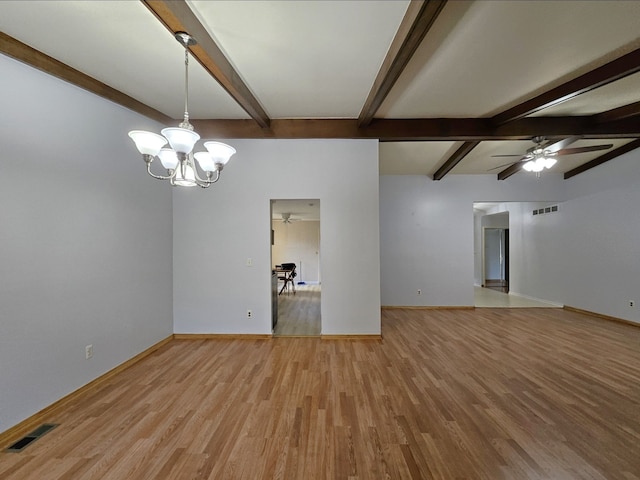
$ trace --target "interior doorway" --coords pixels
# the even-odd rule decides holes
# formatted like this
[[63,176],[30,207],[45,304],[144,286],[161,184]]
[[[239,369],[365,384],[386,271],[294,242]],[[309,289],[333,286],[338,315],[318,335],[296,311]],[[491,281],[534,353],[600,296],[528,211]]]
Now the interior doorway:
[[493,289],[505,293],[509,292],[509,228],[484,227],[483,230],[483,242],[484,246],[483,251],[483,287]]
[[271,199],[271,254],[272,276],[272,323],[274,336],[319,336],[321,332],[321,280],[320,257],[320,199]]
[[474,228],[474,306],[479,307],[504,307],[513,306],[518,298],[509,294],[511,289],[510,252],[510,217],[509,206],[498,202],[474,202],[473,206]]

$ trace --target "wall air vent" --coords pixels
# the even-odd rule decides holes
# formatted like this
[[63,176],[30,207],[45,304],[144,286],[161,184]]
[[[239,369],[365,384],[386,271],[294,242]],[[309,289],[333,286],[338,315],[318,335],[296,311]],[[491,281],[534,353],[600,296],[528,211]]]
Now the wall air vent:
[[17,441],[8,447],[4,452],[20,452],[35,441],[59,425],[55,424],[43,424],[27,435],[21,439]]
[[546,207],[532,210],[532,215],[536,216],[546,214],[559,212],[559,206],[557,205],[552,205]]

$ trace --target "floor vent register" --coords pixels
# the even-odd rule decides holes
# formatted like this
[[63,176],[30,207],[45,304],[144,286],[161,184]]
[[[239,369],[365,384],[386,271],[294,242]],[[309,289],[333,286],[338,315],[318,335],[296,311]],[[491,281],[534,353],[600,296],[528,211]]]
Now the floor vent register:
[[20,452],[35,441],[59,425],[55,424],[43,424],[37,428],[33,431],[8,447],[5,451],[8,452]]

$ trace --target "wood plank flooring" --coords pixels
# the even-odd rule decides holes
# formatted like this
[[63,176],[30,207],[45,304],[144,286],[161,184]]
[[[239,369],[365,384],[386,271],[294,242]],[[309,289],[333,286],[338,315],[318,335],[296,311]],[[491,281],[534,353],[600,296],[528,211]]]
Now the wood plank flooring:
[[284,293],[278,296],[278,321],[273,335],[280,336],[317,336],[321,334],[321,285],[298,285],[296,289],[296,294],[290,293]]
[[481,309],[474,310],[383,310],[383,340],[322,340],[318,338],[278,338],[267,340],[175,340],[46,421],[61,425],[19,453],[0,453],[0,476],[3,480],[168,479],[561,479],[640,480],[640,329],[558,309]]

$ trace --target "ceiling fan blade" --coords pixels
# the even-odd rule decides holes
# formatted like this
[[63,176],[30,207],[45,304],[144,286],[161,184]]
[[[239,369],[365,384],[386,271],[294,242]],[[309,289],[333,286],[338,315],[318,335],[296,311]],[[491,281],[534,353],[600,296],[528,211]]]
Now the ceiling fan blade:
[[605,150],[612,148],[614,144],[604,144],[598,145],[583,147],[579,147],[569,148],[562,149],[556,152],[556,155],[569,155],[574,154],[591,152]]
[[580,136],[573,136],[557,140],[552,140],[548,141],[541,145],[544,150],[549,152],[554,153],[567,148],[568,146],[581,138]]
[[508,157],[520,157],[523,155],[521,154],[505,154],[501,155],[494,155],[490,156],[493,158]]
[[486,170],[487,172],[505,167],[506,167],[528,160],[528,157],[524,156],[526,157],[521,157],[519,160],[505,164],[494,167],[490,169]]

